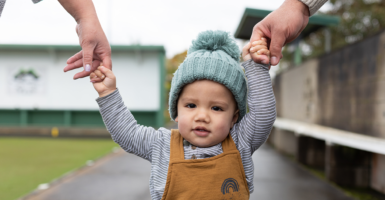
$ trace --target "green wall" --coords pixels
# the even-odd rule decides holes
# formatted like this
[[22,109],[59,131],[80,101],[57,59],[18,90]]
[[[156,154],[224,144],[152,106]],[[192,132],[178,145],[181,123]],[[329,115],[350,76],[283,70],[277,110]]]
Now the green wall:
[[[0,110],[0,126],[56,126],[79,127],[104,127],[103,121],[99,111],[81,111],[59,110]],[[139,124],[146,126],[159,127],[159,116],[158,111],[132,111],[132,113]]]

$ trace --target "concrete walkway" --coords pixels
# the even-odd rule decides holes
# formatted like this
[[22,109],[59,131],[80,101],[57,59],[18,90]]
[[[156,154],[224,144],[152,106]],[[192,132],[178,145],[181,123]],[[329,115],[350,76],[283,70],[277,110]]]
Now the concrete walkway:
[[[46,190],[30,196],[25,199],[32,200],[102,200],[141,199],[139,200],[151,199],[149,192],[148,185],[150,173],[150,163],[133,155],[120,151],[120,152],[112,154],[100,160],[90,167],[87,167],[77,172],[74,176],[68,177]],[[254,180],[255,190],[250,199],[263,200],[350,200],[352,198],[347,197],[340,191],[334,187],[312,175],[293,162],[278,153],[268,145],[265,145],[254,154],[255,172]]]

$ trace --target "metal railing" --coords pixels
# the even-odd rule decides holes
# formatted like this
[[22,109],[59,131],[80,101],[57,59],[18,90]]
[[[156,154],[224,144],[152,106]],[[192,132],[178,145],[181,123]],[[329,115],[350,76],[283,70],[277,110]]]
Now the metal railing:
[[289,119],[277,118],[274,124],[274,127],[280,129],[293,132],[297,135],[301,135],[311,137],[325,141],[327,145],[337,144],[374,153],[383,154],[385,155],[385,139],[376,137],[368,136],[352,132],[337,129],[319,125],[301,122]]

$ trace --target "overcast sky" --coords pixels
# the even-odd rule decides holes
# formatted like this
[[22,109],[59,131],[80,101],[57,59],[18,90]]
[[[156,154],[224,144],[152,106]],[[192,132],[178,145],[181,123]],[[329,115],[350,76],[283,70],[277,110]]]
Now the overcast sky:
[[[128,45],[132,44],[151,45],[164,45],[166,49],[168,58],[187,49],[199,32],[207,30],[224,30],[233,34],[235,31],[246,7],[253,8],[274,10],[282,4],[283,0],[196,0],[192,1],[176,0],[94,0],[94,2],[100,21],[107,36],[111,44]],[[76,23],[70,15],[66,12],[56,0],[46,0],[34,5],[31,0],[8,0],[5,5],[0,21],[0,44],[78,44],[78,38],[75,31],[75,27]],[[327,9],[328,5],[325,5],[322,9]]]

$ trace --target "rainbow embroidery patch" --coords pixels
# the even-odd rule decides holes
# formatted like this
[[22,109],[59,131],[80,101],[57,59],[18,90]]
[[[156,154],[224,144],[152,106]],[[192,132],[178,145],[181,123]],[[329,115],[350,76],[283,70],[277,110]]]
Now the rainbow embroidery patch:
[[225,195],[226,193],[230,193],[230,187],[232,190],[232,192],[238,192],[239,188],[239,184],[238,183],[235,179],[231,178],[226,179],[223,183],[221,188],[221,192]]

